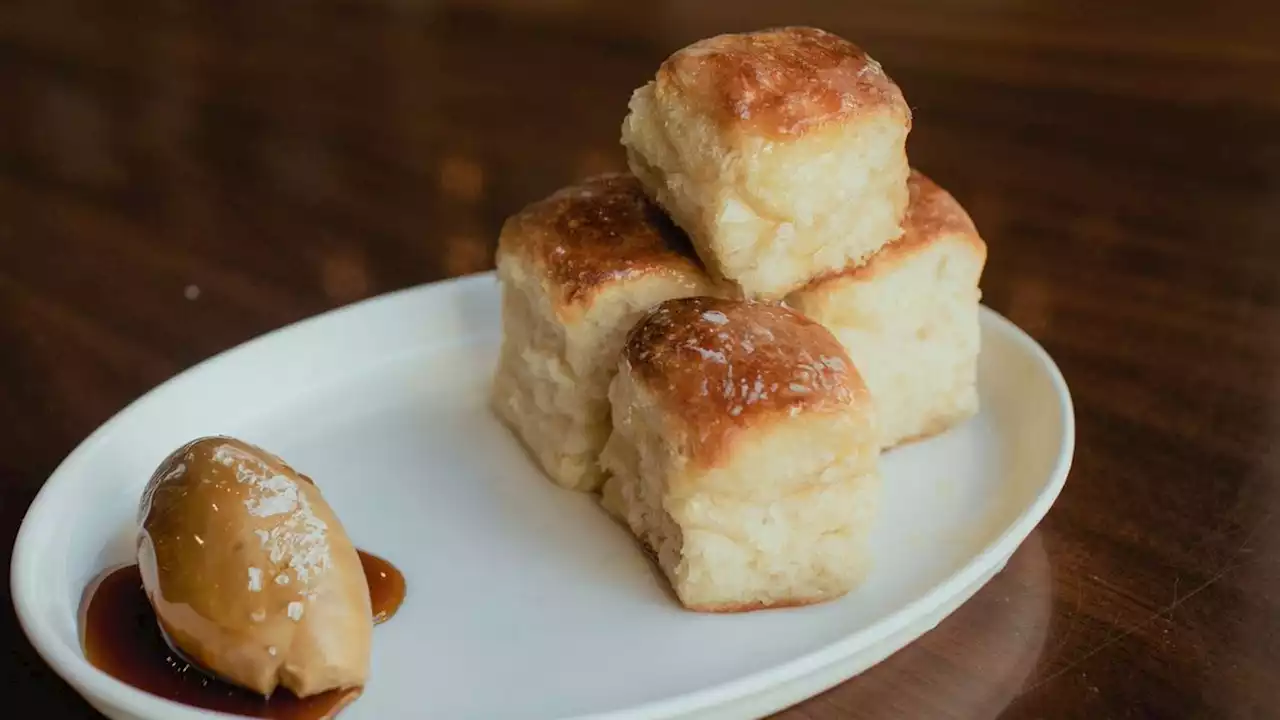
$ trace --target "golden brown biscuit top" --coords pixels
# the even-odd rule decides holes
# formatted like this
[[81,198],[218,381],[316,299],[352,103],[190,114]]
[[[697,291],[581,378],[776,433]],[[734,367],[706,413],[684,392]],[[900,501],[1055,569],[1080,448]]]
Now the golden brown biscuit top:
[[912,169],[908,179],[909,201],[903,223],[903,235],[879,251],[860,265],[824,274],[810,281],[799,293],[812,291],[830,282],[870,278],[887,269],[897,266],[901,261],[940,240],[948,238],[960,238],[971,245],[985,262],[986,246],[970,216],[953,196],[918,170]]
[[623,357],[632,372],[664,407],[670,408],[690,426],[697,429],[694,456],[715,457],[733,434],[762,416],[819,412],[847,408],[865,398],[866,388],[843,347],[826,328],[796,312],[775,304],[701,297],[667,300],[654,308],[630,331]]
[[703,274],[688,238],[645,194],[638,180],[633,175],[615,173],[597,176],[561,190],[526,207],[507,221],[501,235],[499,252],[521,252],[542,267],[551,283],[558,287],[564,304],[576,303],[589,297],[599,288],[612,282],[652,274],[663,274],[678,278],[701,278]]
[[659,97],[674,90],[696,102],[706,103],[722,125],[736,126],[767,135],[799,135],[824,124],[877,108],[891,108],[909,122],[911,113],[898,86],[886,75],[880,64],[855,45],[831,33],[808,27],[789,27],[743,34],[725,34],[702,40],[676,52],[663,63],[656,78]]
[[904,221],[904,234],[901,240],[910,243],[942,234],[963,233],[977,235],[977,230],[970,216],[953,196],[918,170],[912,169],[908,179],[909,201]]

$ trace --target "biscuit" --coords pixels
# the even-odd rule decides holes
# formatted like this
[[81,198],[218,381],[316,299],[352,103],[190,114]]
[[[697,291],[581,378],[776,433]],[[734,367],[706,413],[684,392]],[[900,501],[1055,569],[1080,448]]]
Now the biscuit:
[[871,399],[843,348],[824,327],[780,305],[700,297],[666,301],[647,314],[630,333],[610,393],[614,428],[600,461],[611,473],[603,492],[604,507],[624,522],[654,556],[684,607],[703,612],[732,612],[816,603],[839,597],[858,585],[870,566],[865,541],[877,508],[879,488],[877,435]]
[[979,314],[980,280],[988,250],[968,214],[952,196],[918,171],[910,176],[910,203],[903,237],[874,255],[864,265],[819,279],[788,297],[787,304],[828,327],[846,348],[875,400],[884,448],[940,433],[975,414],[978,410],[977,363],[980,346]]
[[852,43],[818,29],[792,27],[752,33],[722,35],[700,41],[673,54],[661,66],[654,80],[635,91],[621,132],[630,168],[677,223],[687,231],[712,275],[737,283],[746,298],[778,299],[817,276],[856,263],[898,237],[907,200],[906,182],[909,170],[905,146],[912,116],[901,91],[876,61]]

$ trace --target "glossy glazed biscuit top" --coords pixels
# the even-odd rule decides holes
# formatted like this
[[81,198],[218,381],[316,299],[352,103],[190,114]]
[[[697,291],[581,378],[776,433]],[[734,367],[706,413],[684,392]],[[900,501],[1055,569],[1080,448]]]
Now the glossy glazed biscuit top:
[[506,222],[500,238],[500,252],[521,252],[543,268],[550,282],[559,289],[561,303],[580,303],[611,282],[654,274],[664,274],[674,278],[694,280],[704,275],[688,239],[645,194],[635,176],[614,173],[597,176],[561,190],[540,201],[531,204]]
[[743,34],[727,34],[705,39],[676,52],[663,63],[658,73],[656,90],[659,100],[667,103],[666,93],[677,92],[686,102],[704,107],[723,126],[736,127],[764,135],[795,136],[831,122],[838,122],[850,116],[878,108],[890,108],[910,123],[910,111],[899,88],[876,61],[855,45],[835,35],[814,28],[790,27]]
[[763,417],[845,409],[870,398],[844,348],[826,328],[792,310],[774,304],[696,297],[665,301],[654,308],[630,331],[623,357],[633,376],[670,412],[696,431],[690,434],[696,440],[693,455],[706,464],[714,464],[733,433]]

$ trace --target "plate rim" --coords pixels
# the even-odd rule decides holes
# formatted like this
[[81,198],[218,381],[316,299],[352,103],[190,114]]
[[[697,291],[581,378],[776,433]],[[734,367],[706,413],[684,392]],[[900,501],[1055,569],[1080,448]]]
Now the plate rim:
[[[1006,528],[959,569],[910,602],[871,625],[842,636],[820,648],[780,664],[715,685],[618,710],[566,717],[562,720],[643,720],[684,717],[749,699],[764,689],[782,686],[820,671],[902,632],[991,571],[1008,558],[1044,518],[1061,493],[1073,463],[1076,438],[1074,403],[1065,379],[1054,360],[1036,340],[999,312],[980,304],[980,324],[989,325],[1034,359],[1056,394],[1061,431],[1057,459],[1043,488]],[[239,716],[194,708],[139,690],[94,667],[80,652],[70,652],[53,634],[33,605],[38,553],[30,547],[40,530],[34,520],[44,513],[56,488],[73,480],[69,469],[97,446],[126,415],[212,365],[320,323],[421,294],[447,294],[450,289],[460,292],[495,278],[493,270],[411,286],[324,311],[261,334],[211,356],[171,376],[122,407],[87,436],[52,471],[25,512],[13,548],[9,577],[12,603],[25,636],[44,662],[96,708],[100,703],[144,717],[164,717],[176,720],[231,719]]]

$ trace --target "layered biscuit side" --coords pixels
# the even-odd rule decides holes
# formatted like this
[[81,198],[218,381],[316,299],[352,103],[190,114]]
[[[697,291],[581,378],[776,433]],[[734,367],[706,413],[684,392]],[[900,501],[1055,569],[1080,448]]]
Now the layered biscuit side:
[[953,196],[919,172],[912,172],[909,185],[911,199],[903,237],[869,258],[864,265],[817,279],[786,299],[789,305],[828,327],[847,349],[876,402],[882,433],[881,445],[886,448],[941,433],[978,412],[977,363],[980,346],[979,309],[981,276],[986,260],[986,246],[968,214]]

